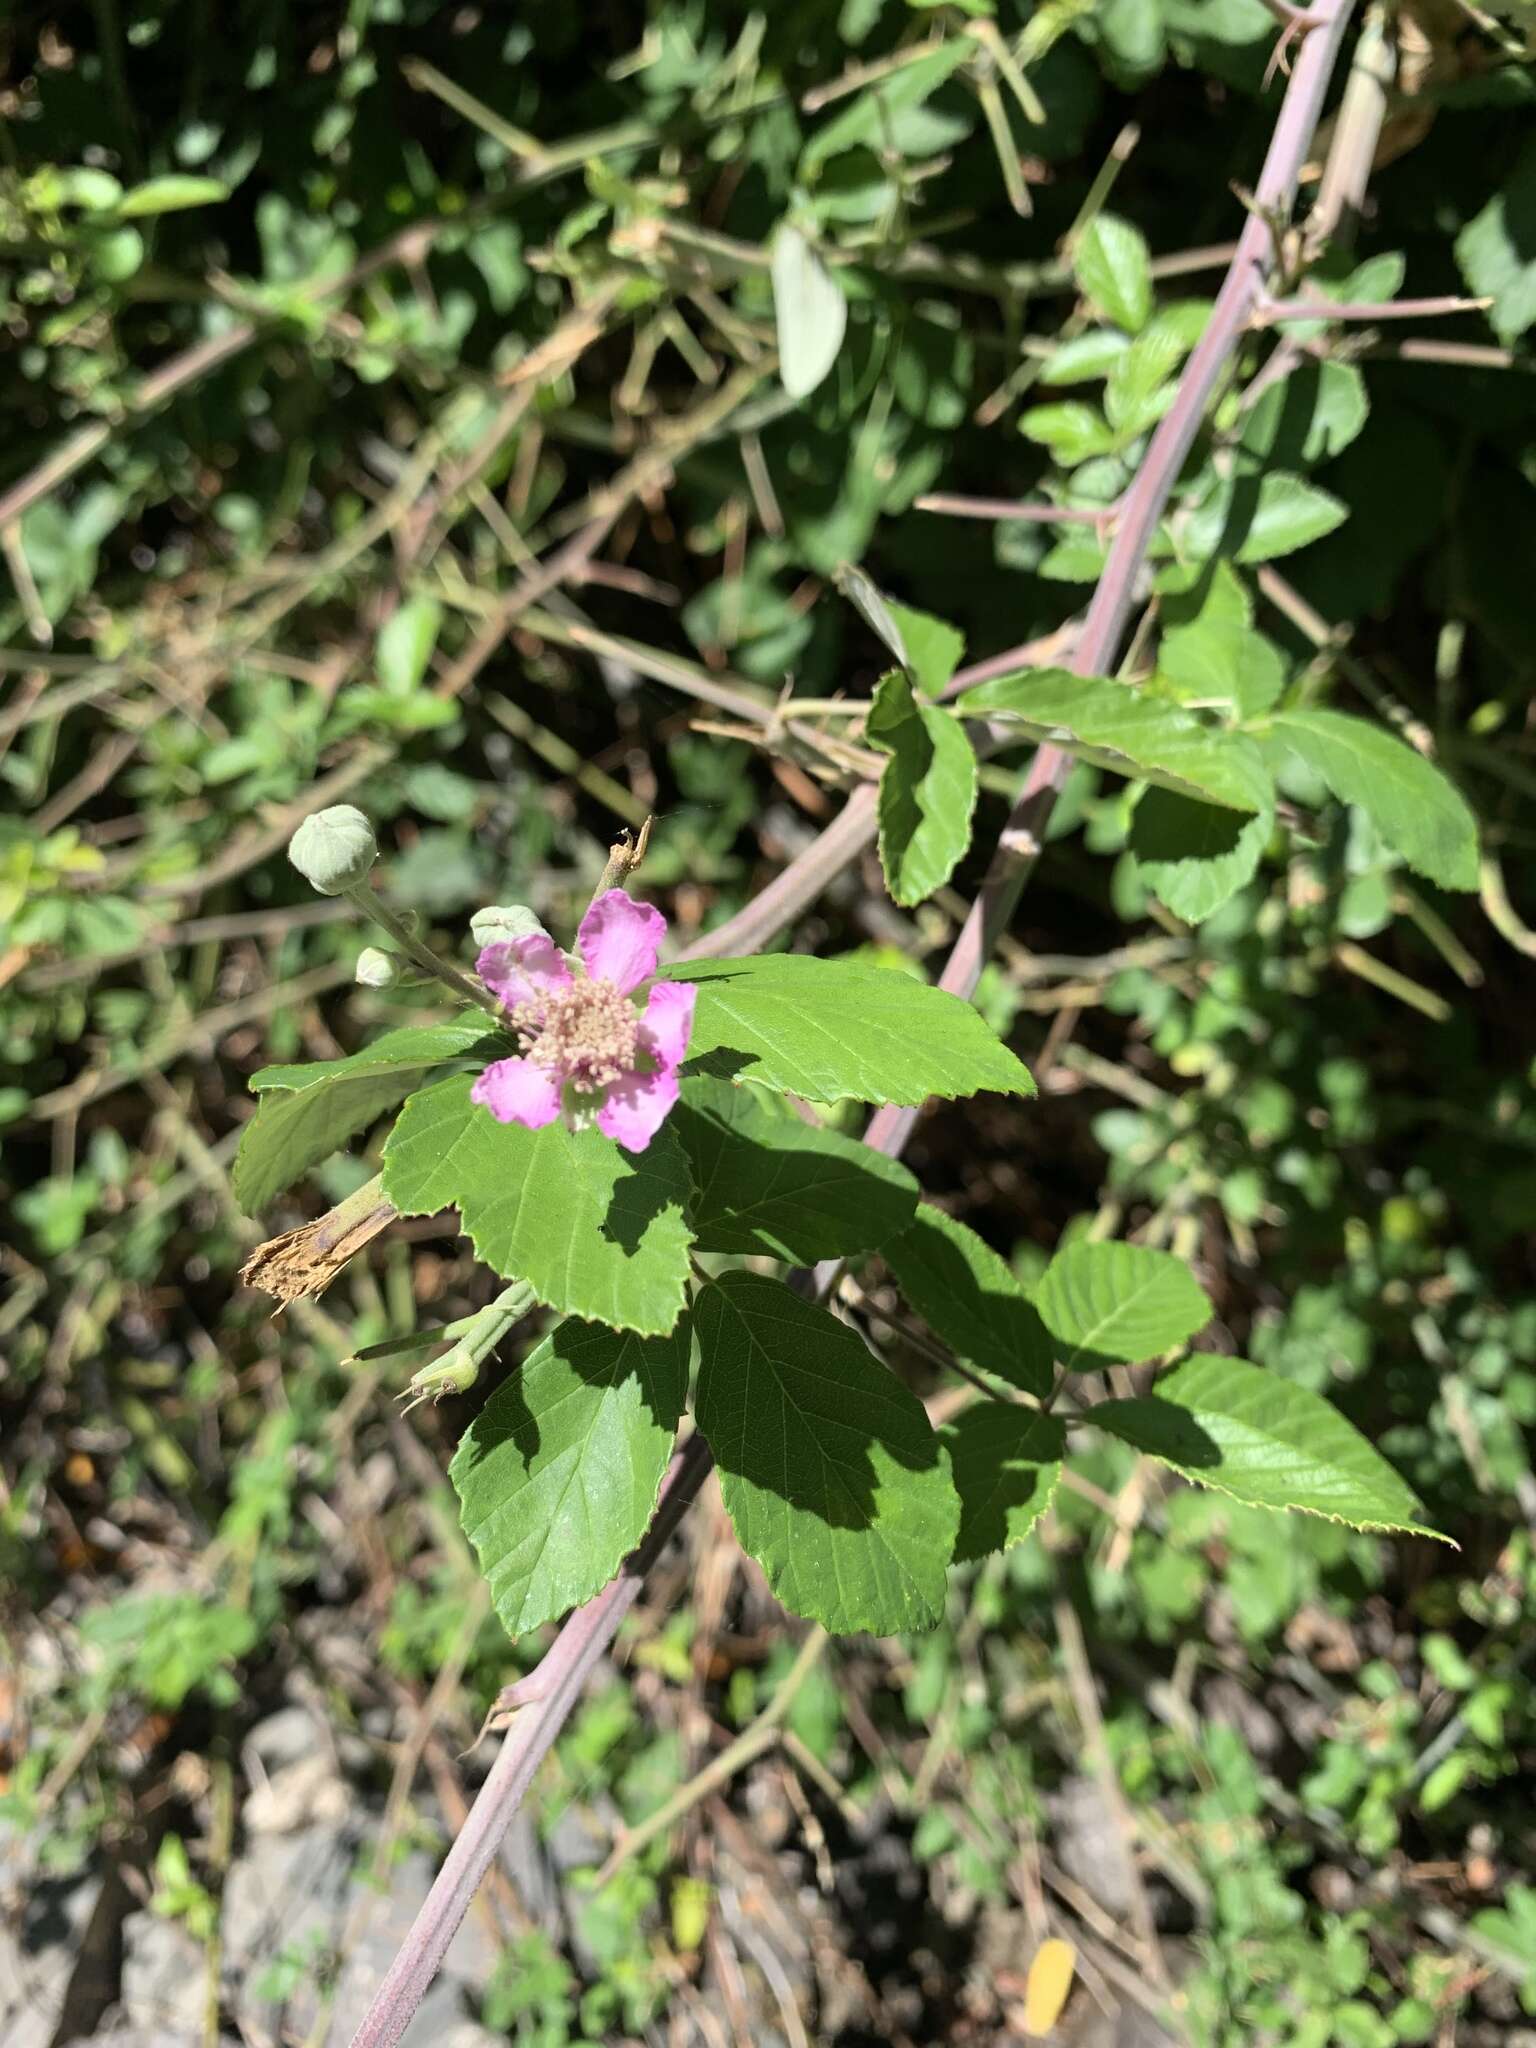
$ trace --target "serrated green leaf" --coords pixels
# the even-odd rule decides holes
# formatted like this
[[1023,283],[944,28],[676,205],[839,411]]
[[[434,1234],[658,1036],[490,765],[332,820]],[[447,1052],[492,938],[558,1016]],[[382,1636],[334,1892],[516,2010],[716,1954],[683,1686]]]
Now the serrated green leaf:
[[1030,408],[1020,417],[1019,430],[1028,439],[1047,448],[1058,463],[1071,468],[1116,446],[1116,433],[1097,409],[1083,401],[1069,399]]
[[1285,667],[1275,647],[1252,629],[1252,601],[1242,580],[1231,564],[1219,558],[1210,564],[1193,589],[1166,593],[1162,605],[1164,626],[1158,653],[1158,676],[1184,701],[1226,700],[1244,718],[1255,717],[1271,707],[1285,688]]
[[894,1633],[934,1626],[942,1614],[948,1562],[959,1520],[959,1503],[944,1452],[919,1401],[876,1361],[853,1330],[777,1281],[738,1270],[703,1287],[694,1307],[701,1363],[694,1411],[719,1468],[722,1497],[744,1549],[761,1563],[776,1596],[790,1609],[838,1632]]
[[457,1058],[472,1058],[483,1064],[514,1052],[513,1041],[496,1031],[488,1016],[475,1010],[467,1010],[440,1024],[401,1027],[385,1032],[359,1052],[335,1059],[264,1067],[251,1076],[248,1085],[256,1092],[309,1089],[320,1082],[401,1068],[424,1069]]
[[247,1214],[258,1214],[273,1199],[406,1097],[417,1085],[422,1069],[397,1067],[323,1081],[301,1090],[275,1090],[263,1099],[242,1130],[230,1181],[236,1198]]
[[495,1610],[511,1636],[520,1636],[588,1599],[609,1582],[644,1533],[655,1507],[687,1393],[691,1330],[686,1316],[668,1337],[645,1337],[571,1319],[554,1329],[490,1399],[465,1434],[449,1468],[465,1530],[489,1585]]
[[1253,877],[1273,826],[1273,814],[1265,811],[1249,817],[1153,787],[1144,793],[1133,815],[1129,843],[1141,881],[1177,916],[1195,925],[1204,921]]
[[1051,742],[1077,757],[1126,776],[1145,778],[1180,793],[1248,812],[1259,812],[1272,803],[1272,785],[1256,746],[1244,736],[1206,726],[1190,712],[1128,685],[1100,677],[1080,677],[1062,669],[1036,669],[997,678],[964,693],[959,702],[967,716],[1000,716],[1015,719],[1029,736]]
[[846,330],[848,309],[846,297],[812,245],[792,224],[785,222],[775,231],[771,251],[771,273],[781,381],[787,396],[798,401],[819,387],[835,362]]
[[1536,170],[1536,143],[1528,142],[1506,183],[1462,229],[1454,244],[1457,261],[1471,293],[1494,300],[1488,318],[1502,341],[1512,343],[1536,322]]
[[593,1129],[571,1134],[559,1121],[535,1132],[500,1122],[470,1100],[471,1075],[460,1075],[421,1090],[408,1101],[384,1147],[384,1191],[403,1214],[420,1216],[456,1206],[478,1256],[501,1275],[527,1280],[540,1302],[619,1329],[658,1335],[671,1331],[684,1305],[691,1238],[685,1215],[691,1187],[685,1156],[676,1136],[665,1123],[643,1153],[631,1155]]
[[866,739],[890,756],[882,772],[878,794],[879,856],[892,899],[908,908],[927,899],[946,883],[969,844],[977,787],[977,764],[970,740],[957,717],[918,698],[905,671],[891,670],[879,681],[866,723]]
[[1105,408],[1107,419],[1121,437],[1141,433],[1156,422],[1170,406],[1177,387],[1169,382],[1173,371],[1186,352],[1180,336],[1166,328],[1150,328],[1136,339],[1111,367],[1106,383]]
[[1099,1404],[1091,1411],[1093,1423],[1203,1485],[1213,1486],[1255,1507],[1303,1510],[1366,1529],[1401,1529],[1432,1536],[1416,1497],[1362,1434],[1320,1395],[1239,1359],[1201,1353],[1163,1379],[1152,1397]]
[[1356,438],[1366,423],[1369,407],[1363,375],[1356,365],[1329,360],[1318,361],[1302,359],[1286,378],[1267,387],[1249,413],[1240,438],[1242,447],[1265,463],[1310,465],[1334,457]]
[[1064,1427],[1053,1417],[1013,1404],[981,1402],[966,1409],[942,1434],[950,1453],[953,1478],[961,1502],[961,1518],[953,1558],[958,1564],[1013,1547],[1030,1533],[1049,1505],[1061,1473],[1065,1444]]
[[1102,314],[1130,333],[1138,333],[1146,324],[1153,310],[1150,253],[1143,234],[1129,222],[1111,213],[1100,211],[1079,238],[1073,261],[1074,275],[1081,291]]
[[891,601],[889,607],[905,648],[904,662],[917,686],[928,696],[937,696],[950,681],[964,654],[966,638],[957,628],[926,612]]
[[1067,1370],[1097,1370],[1111,1363],[1134,1363],[1160,1355],[1184,1343],[1211,1320],[1211,1303],[1185,1264],[1170,1254],[1124,1243],[1078,1240],[1055,1254],[1035,1290],[1034,1303],[1055,1344],[1057,1360]]
[[751,1088],[699,1075],[688,1078],[671,1120],[687,1154],[696,1191],[690,1213],[700,1251],[763,1255],[805,1264],[874,1249],[910,1225],[918,1186],[906,1169],[857,1141],[805,1121],[778,1101]]
[[442,1024],[387,1031],[361,1052],[334,1060],[267,1067],[252,1075],[249,1085],[264,1098],[243,1129],[232,1172],[232,1186],[237,1199],[249,1213],[258,1213],[275,1197],[408,1095],[432,1067],[464,1057],[482,1065],[510,1051],[510,1045],[479,1012],[467,1012]]
[[905,974],[848,962],[784,954],[683,963],[664,970],[664,978],[686,981],[698,987],[689,1059],[706,1061],[708,1070],[825,1103],[847,1098],[873,1103],[918,1104],[931,1097],[954,1098],[989,1090],[1030,1095],[1035,1087],[1027,1069],[968,1004]]
[[1315,772],[1340,801],[1359,806],[1372,821],[1384,842],[1415,870],[1446,889],[1473,890],[1478,884],[1477,824],[1472,812],[1448,777],[1406,743],[1377,725],[1329,709],[1279,712],[1273,720],[1273,737]]
[[1338,498],[1299,477],[1278,470],[1261,475],[1244,472],[1225,478],[1189,519],[1183,539],[1187,557],[1200,563],[1220,553],[1242,563],[1263,562],[1289,554],[1334,531],[1348,517],[1348,507]]
[[1032,1302],[1004,1260],[969,1227],[930,1204],[920,1204],[910,1227],[884,1247],[883,1255],[909,1304],[956,1355],[1042,1398],[1052,1385],[1053,1344]]

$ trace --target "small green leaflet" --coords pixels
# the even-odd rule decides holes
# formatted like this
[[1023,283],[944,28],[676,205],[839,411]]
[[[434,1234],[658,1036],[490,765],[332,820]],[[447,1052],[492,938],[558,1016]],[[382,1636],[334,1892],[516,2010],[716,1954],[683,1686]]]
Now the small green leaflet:
[[1188,519],[1183,532],[1183,553],[1198,562],[1220,554],[1241,563],[1261,563],[1292,553],[1335,530],[1348,516],[1348,507],[1335,496],[1288,472],[1273,471],[1259,475],[1246,471],[1224,478]]
[[891,669],[879,682],[865,727],[867,740],[890,756],[882,772],[878,793],[879,855],[892,899],[907,908],[925,900],[946,883],[969,844],[978,773],[974,750],[961,722],[951,714],[917,697],[906,672]]
[[1150,1398],[1099,1403],[1091,1411],[1092,1423],[1202,1484],[1212,1486],[1256,1507],[1308,1511],[1361,1529],[1404,1530],[1436,1537],[1440,1533],[1425,1525],[1417,1498],[1362,1434],[1320,1395],[1239,1359],[1201,1353],[1165,1377]]
[[699,1250],[771,1257],[806,1264],[875,1248],[910,1225],[918,1186],[905,1168],[857,1141],[804,1120],[773,1097],[700,1074],[684,1081],[683,1095],[670,1120],[687,1153],[696,1190],[690,1214]]
[[1038,1313],[1005,1261],[965,1224],[925,1202],[918,1207],[912,1226],[884,1247],[884,1257],[909,1304],[956,1355],[1014,1385],[1043,1397],[1052,1384],[1052,1343]]
[[1363,375],[1355,364],[1302,358],[1286,378],[1267,387],[1246,418],[1241,435],[1241,447],[1268,465],[1309,465],[1335,457],[1358,436],[1366,422],[1369,408]]
[[262,1068],[249,1083],[264,1098],[242,1132],[231,1178],[236,1197],[248,1212],[255,1213],[409,1094],[429,1068],[455,1058],[473,1058],[481,1065],[511,1049],[478,1011],[436,1025],[388,1031],[359,1053],[335,1060]]
[[799,401],[820,386],[836,360],[847,325],[848,307],[845,295],[815,249],[793,224],[785,222],[774,233],[771,250],[771,273],[781,381],[788,397]]
[[1327,709],[1285,711],[1275,716],[1270,729],[1275,742],[1288,749],[1317,774],[1340,801],[1357,805],[1369,816],[1384,841],[1416,871],[1447,889],[1472,890],[1478,886],[1477,822],[1457,789],[1440,770],[1400,739],[1375,724]]
[[1178,793],[1252,813],[1272,807],[1273,787],[1255,744],[1245,736],[1207,726],[1191,713],[1136,688],[1104,678],[1077,676],[1063,669],[1046,668],[1000,677],[965,692],[958,702],[967,716],[995,715],[1014,719],[1029,737],[1046,740],[1081,759],[1129,777],[1143,777]]
[[684,1213],[692,1190],[686,1160],[676,1136],[665,1123],[642,1154],[629,1154],[594,1129],[572,1134],[559,1121],[536,1132],[501,1122],[470,1101],[471,1075],[461,1075],[421,1090],[408,1101],[384,1147],[384,1191],[404,1215],[434,1214],[455,1205],[478,1256],[501,1275],[526,1280],[541,1301],[562,1311],[647,1335],[670,1332],[684,1307],[691,1236]]
[[920,1104],[929,1097],[956,1098],[987,1090],[1032,1095],[1035,1086],[1027,1070],[970,1005],[903,973],[796,954],[678,963],[662,974],[698,987],[689,1059],[705,1061],[708,1072],[745,1079],[823,1103],[848,1098],[873,1103]]
[[1285,665],[1271,642],[1252,630],[1252,605],[1247,589],[1231,564],[1219,558],[1202,574],[1193,590],[1166,591],[1162,601],[1164,624],[1158,655],[1158,675],[1181,700],[1226,701],[1241,717],[1254,717],[1269,709],[1285,688]]
[[1053,1417],[1015,1404],[981,1401],[964,1410],[956,1422],[941,1432],[950,1452],[953,1476],[961,1504],[961,1521],[953,1555],[957,1564],[1013,1547],[1030,1533],[1049,1505],[1060,1476],[1065,1447],[1064,1427]]
[[1488,319],[1503,343],[1511,344],[1536,322],[1536,247],[1532,246],[1529,224],[1536,210],[1536,141],[1527,143],[1505,184],[1460,231],[1455,244],[1456,260],[1471,292],[1494,300]]
[[1055,1254],[1034,1292],[1035,1307],[1055,1342],[1058,1361],[1068,1370],[1095,1370],[1114,1362],[1133,1363],[1158,1356],[1184,1343],[1211,1319],[1210,1301],[1183,1262],[1168,1253],[1117,1242],[1078,1240]]
[[917,686],[928,696],[937,696],[951,680],[965,651],[965,639],[958,629],[929,613],[891,601],[889,610],[906,648],[904,663]]
[[450,1468],[465,1529],[490,1587],[496,1612],[512,1637],[521,1635],[586,1600],[606,1585],[644,1534],[654,1509],[686,1398],[692,1332],[686,1316],[667,1337],[643,1337],[569,1319],[554,1329],[485,1405],[460,1442]]
[[1233,811],[1152,787],[1143,793],[1133,816],[1129,842],[1140,880],[1176,915],[1195,925],[1204,921],[1253,877],[1273,827],[1273,814],[1265,811],[1246,818]]
[[762,1566],[783,1605],[837,1632],[895,1633],[934,1626],[942,1615],[948,1562],[959,1521],[959,1504],[945,1453],[918,1399],[877,1362],[853,1330],[776,1280],[736,1270],[703,1287],[694,1305],[701,1363],[694,1410],[719,1467],[722,1497],[742,1545]]
[[1152,312],[1152,285],[1149,248],[1140,230],[1119,216],[1101,210],[1082,233],[1073,258],[1074,277],[1085,297],[1116,325],[1133,334],[1145,326]]

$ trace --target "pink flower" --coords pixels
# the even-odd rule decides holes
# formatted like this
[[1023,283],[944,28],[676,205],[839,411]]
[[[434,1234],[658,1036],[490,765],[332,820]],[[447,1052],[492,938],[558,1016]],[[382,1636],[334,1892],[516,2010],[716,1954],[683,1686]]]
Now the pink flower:
[[472,1098],[500,1120],[539,1130],[563,1113],[572,1130],[594,1121],[602,1132],[633,1153],[644,1150],[679,1096],[678,1069],[686,1053],[697,992],[692,984],[652,981],[642,1008],[635,998],[641,984],[654,977],[666,921],[655,908],[637,903],[622,889],[611,889],[594,901],[578,929],[578,944],[586,974],[577,976],[547,934],[539,933],[489,945],[478,956],[477,973],[506,1008],[524,1051],[487,1067],[473,1085]]

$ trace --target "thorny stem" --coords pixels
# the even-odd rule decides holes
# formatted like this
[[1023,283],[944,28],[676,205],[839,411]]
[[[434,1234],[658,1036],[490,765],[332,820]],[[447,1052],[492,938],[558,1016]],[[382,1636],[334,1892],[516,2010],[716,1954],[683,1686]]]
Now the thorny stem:
[[[353,2040],[352,2048],[396,2048],[541,1762],[575,1704],[582,1684],[636,1598],[644,1572],[674,1530],[711,1464],[708,1446],[695,1434],[673,1462],[650,1533],[618,1577],[597,1597],[568,1618],[539,1668],[539,1699],[518,1715],[441,1871]],[[1117,654],[1153,533],[1204,417],[1205,408],[1266,287],[1272,240],[1267,220],[1255,211],[1246,223],[1204,336],[1186,365],[1175,404],[1161,422],[1122,507],[1121,521],[1071,660],[1079,675],[1100,674]],[[943,989],[970,997],[988,953],[1008,922],[1032,870],[1047,817],[1067,771],[1067,756],[1042,745],[1030,763],[986,876],[940,978]],[[1284,97],[1256,196],[1265,213],[1288,212],[1344,34],[1352,0],[1319,0]],[[902,1151],[919,1112],[882,1109],[871,1121],[865,1141],[892,1157]],[[855,792],[838,824],[847,819],[862,792]]]

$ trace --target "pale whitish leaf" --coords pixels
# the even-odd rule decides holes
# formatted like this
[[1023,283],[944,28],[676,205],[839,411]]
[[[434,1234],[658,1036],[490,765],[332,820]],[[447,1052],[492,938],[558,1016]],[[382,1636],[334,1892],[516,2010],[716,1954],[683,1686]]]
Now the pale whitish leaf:
[[929,696],[936,696],[949,683],[964,653],[966,640],[957,628],[926,612],[893,602],[888,606],[906,650],[904,662],[918,687]]
[[1031,1095],[1035,1086],[1027,1070],[970,1005],[906,974],[856,963],[785,954],[686,963],[664,970],[664,978],[689,982],[698,990],[689,1054],[707,1062],[707,1071],[753,1081],[823,1103],[847,1098],[874,1103],[918,1104],[933,1096],[953,1099],[986,1090]]
[[868,575],[854,564],[843,564],[835,571],[834,580],[839,588],[896,660],[905,667],[911,665],[903,632],[890,603]]
[[969,738],[957,717],[918,698],[906,673],[894,669],[879,681],[866,723],[866,739],[890,756],[882,772],[878,795],[879,855],[892,899],[908,908],[927,899],[946,883],[969,844],[977,786],[977,763]]
[[1340,801],[1360,806],[1387,844],[1418,872],[1447,889],[1473,890],[1478,884],[1477,821],[1458,791],[1443,773],[1408,744],[1377,725],[1330,709],[1280,712],[1273,720],[1273,738],[1313,770]]
[[1369,408],[1363,375],[1356,365],[1328,360],[1314,361],[1302,358],[1286,378],[1267,387],[1248,415],[1241,437],[1242,446],[1262,461],[1309,465],[1335,457],[1358,436],[1365,424]]
[[835,363],[847,324],[847,299],[814,248],[794,226],[785,222],[775,231],[771,252],[771,272],[781,380],[788,397],[799,400],[818,388]]
[[1209,917],[1254,875],[1273,826],[1272,812],[1248,816],[1152,787],[1144,793],[1133,816],[1129,843],[1140,879],[1175,915],[1197,925]]
[[374,660],[383,686],[393,695],[408,695],[421,683],[436,644],[443,615],[442,605],[434,598],[420,595],[401,604],[379,631]]
[[1094,1424],[1198,1482],[1219,1489],[1252,1506],[1311,1512],[1361,1528],[1409,1530],[1432,1536],[1415,1495],[1360,1432],[1320,1395],[1239,1359],[1201,1353],[1164,1378],[1150,1398],[1106,1402],[1091,1409]]
[[943,1433],[961,1506],[961,1519],[953,1556],[957,1564],[1013,1547],[1030,1533],[1049,1505],[1060,1475],[1066,1442],[1062,1425],[1055,1418],[1016,1404],[982,1401],[968,1408]]
[[1335,530],[1349,515],[1347,506],[1327,492],[1292,474],[1277,471],[1265,474],[1239,473],[1226,479],[1189,518],[1184,535],[1184,550],[1191,559],[1202,562],[1219,553],[1242,563],[1263,562],[1289,554]]
[[764,1255],[806,1264],[876,1248],[911,1224],[917,1186],[907,1170],[856,1140],[806,1121],[778,1100],[751,1088],[698,1075],[688,1078],[671,1120],[687,1154],[696,1192],[689,1214],[700,1251]]
[[1101,211],[1083,232],[1074,255],[1073,271],[1080,290],[1102,314],[1127,331],[1135,334],[1147,324],[1153,306],[1150,255],[1145,238],[1131,223],[1113,214]]
[[1184,1263],[1168,1253],[1123,1243],[1080,1240],[1061,1249],[1051,1261],[1034,1292],[1034,1303],[1054,1342],[1057,1359],[1068,1370],[1095,1370],[1113,1362],[1133,1363],[1158,1356],[1184,1343],[1211,1319],[1211,1303]]
[[864,1630],[881,1634],[931,1627],[941,1618],[948,1562],[959,1520],[959,1504],[945,1454],[918,1399],[877,1362],[853,1330],[777,1281],[738,1270],[702,1288],[694,1306],[700,1361],[695,1413],[719,1468],[722,1497],[743,1548],[760,1562],[776,1595],[786,1607],[840,1633]]
[[1536,140],[1528,142],[1507,182],[1460,231],[1455,244],[1456,258],[1471,293],[1495,301],[1487,317],[1504,343],[1512,343],[1536,322]]
[[588,1599],[609,1582],[644,1533],[655,1507],[687,1393],[691,1332],[686,1316],[668,1337],[644,1337],[570,1319],[552,1331],[490,1399],[462,1438],[450,1468],[463,1524],[488,1584],[496,1612],[511,1635],[520,1636]]
[[473,1077],[464,1074],[421,1090],[408,1101],[384,1147],[384,1191],[404,1215],[433,1214],[455,1205],[478,1256],[501,1275],[526,1280],[540,1301],[565,1312],[645,1334],[664,1334],[675,1325],[684,1303],[691,1236],[685,1214],[691,1186],[685,1155],[666,1123],[642,1154],[630,1154],[592,1128],[572,1134],[558,1121],[536,1132],[501,1122],[468,1098]]
[[965,1224],[927,1203],[919,1205],[910,1227],[885,1246],[883,1255],[909,1304],[956,1355],[1042,1398],[1052,1383],[1052,1342],[1033,1304],[1004,1260]]
[[252,1075],[250,1086],[264,1097],[242,1132],[232,1172],[232,1187],[241,1205],[253,1214],[409,1094],[430,1067],[465,1057],[483,1065],[511,1049],[478,1012],[470,1012],[437,1026],[403,1028],[384,1034],[361,1053],[334,1060],[268,1067]]
[[1272,785],[1256,746],[1244,736],[1208,727],[1191,713],[1134,687],[1104,678],[1080,677],[1062,669],[1039,669],[997,678],[966,692],[959,701],[967,716],[1001,716],[1017,720],[1027,736],[1049,741],[1081,759],[1131,777],[1143,777],[1176,791],[1253,813],[1272,804]]

